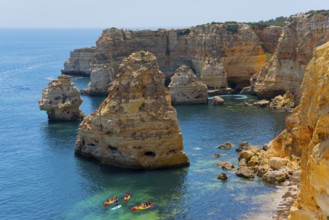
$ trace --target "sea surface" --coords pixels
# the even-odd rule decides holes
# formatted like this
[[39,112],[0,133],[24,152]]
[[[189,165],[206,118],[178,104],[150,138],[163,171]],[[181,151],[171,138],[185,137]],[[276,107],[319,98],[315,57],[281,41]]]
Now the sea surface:
[[[275,187],[264,184],[257,179],[252,181],[239,178],[233,172],[227,171],[228,181],[224,182],[219,181],[215,178],[223,171],[214,164],[218,161],[231,161],[236,167],[238,154],[234,150],[241,141],[247,141],[254,145],[263,145],[277,135],[284,127],[285,113],[243,105],[244,96],[225,96],[225,106],[200,105],[190,106],[177,106],[179,124],[184,138],[184,149],[190,158],[191,166],[187,168],[150,171],[132,171],[101,165],[96,162],[75,156],[74,145],[79,123],[48,123],[46,113],[38,109],[38,100],[47,84],[58,76],[65,60],[69,57],[69,52],[76,48],[94,45],[102,30],[92,29],[60,29],[50,30],[28,29],[0,29],[0,209],[0,219],[153,219],[243,219],[261,211],[261,205],[268,202],[270,193],[274,191]],[[123,196],[127,191],[133,195],[128,203],[120,201],[122,208],[115,210],[103,207],[102,203],[111,196]],[[104,97],[92,97],[83,96],[82,110],[89,115],[100,105]],[[130,209],[134,204],[149,200],[155,203],[154,208],[141,212],[132,212]],[[72,79],[80,89],[86,87],[89,78],[76,77]],[[227,141],[232,141],[236,146],[230,150],[220,150],[215,147]],[[221,158],[214,158],[213,153],[221,153]]]

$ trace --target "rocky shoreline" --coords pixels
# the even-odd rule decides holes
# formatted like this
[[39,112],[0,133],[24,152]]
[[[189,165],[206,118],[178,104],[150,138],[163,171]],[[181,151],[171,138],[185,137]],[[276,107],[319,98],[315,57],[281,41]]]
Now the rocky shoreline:
[[[258,29],[243,23],[210,24],[175,30],[139,31],[120,30],[113,28],[104,30],[95,47],[74,50],[65,65],[64,72],[72,72],[90,74],[91,81],[84,93],[90,95],[108,95],[107,99],[93,114],[86,116],[80,126],[75,148],[76,153],[93,157],[104,163],[126,168],[141,169],[152,169],[188,165],[189,161],[183,150],[182,139],[175,111],[171,104],[188,104],[207,103],[208,91],[240,91],[268,99],[244,103],[248,106],[269,107],[276,110],[283,110],[293,113],[286,119],[286,129],[269,143],[261,148],[244,143],[239,146],[239,165],[236,171],[237,176],[249,179],[259,177],[265,182],[272,184],[284,184],[277,193],[283,200],[278,203],[278,208],[271,218],[279,219],[318,219],[325,220],[329,214],[329,187],[327,177],[329,166],[329,114],[328,80],[329,28],[329,11],[320,11],[291,16],[287,20],[283,28],[273,27]],[[63,75],[48,85],[39,101],[40,109],[47,111],[49,120],[80,120],[83,116],[78,108],[82,101],[75,86],[71,84],[68,77]],[[235,170],[233,165],[223,161],[216,164],[224,170]],[[213,105],[224,105],[224,100],[218,96],[213,101]],[[218,147],[227,150],[233,147],[228,142]],[[229,181],[225,173],[221,173],[217,178],[224,181]],[[170,96],[164,85],[169,83]]]

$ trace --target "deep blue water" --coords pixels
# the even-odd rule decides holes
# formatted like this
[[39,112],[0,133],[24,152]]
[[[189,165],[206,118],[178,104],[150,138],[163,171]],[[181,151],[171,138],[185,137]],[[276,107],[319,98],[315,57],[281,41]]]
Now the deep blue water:
[[[60,74],[60,70],[72,49],[94,45],[102,30],[24,30],[2,29],[0,33],[0,193],[0,219],[202,219],[241,219],[258,211],[261,204],[267,201],[267,194],[273,191],[274,187],[265,185],[256,179],[252,181],[240,179],[231,172],[226,172],[229,178],[228,182],[220,182],[215,178],[223,171],[215,166],[216,161],[230,161],[237,165],[237,154],[234,149],[226,151],[215,149],[216,146],[230,140],[237,146],[241,141],[246,140],[255,145],[261,145],[272,139],[283,127],[285,114],[264,109],[243,106],[242,100],[226,97],[226,106],[176,106],[180,126],[183,134],[185,150],[191,161],[190,168],[152,171],[129,171],[100,165],[96,162],[75,157],[73,149],[79,123],[48,123],[46,112],[39,111],[38,102],[43,88]],[[102,202],[111,196],[123,194],[128,191],[133,194],[131,201],[118,210],[112,211],[102,206]],[[103,97],[93,98],[83,96],[84,101],[81,107],[84,112],[89,114],[98,107]],[[152,201],[156,204],[154,208],[140,213],[131,213],[130,208],[135,202]],[[87,78],[73,78],[79,88],[85,87],[90,79]],[[223,154],[218,160],[212,156],[217,152]]]

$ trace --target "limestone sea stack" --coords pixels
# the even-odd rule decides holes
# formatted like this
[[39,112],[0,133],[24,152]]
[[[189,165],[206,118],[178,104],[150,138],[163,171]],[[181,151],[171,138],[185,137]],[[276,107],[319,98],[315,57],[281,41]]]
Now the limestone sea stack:
[[204,64],[203,68],[202,69],[201,80],[206,84],[209,89],[220,89],[225,90],[228,86],[227,79],[227,75],[222,64],[223,63],[207,60]]
[[64,74],[76,75],[89,76],[91,72],[91,68],[90,63],[91,65],[91,60],[97,48],[93,47],[88,47],[90,48],[83,48],[77,49],[70,53],[70,57],[66,60],[64,64],[64,69],[60,71]]
[[49,121],[68,121],[81,120],[84,116],[83,112],[79,108],[82,102],[79,91],[75,84],[70,81],[72,77],[65,75],[61,75],[56,79],[49,83],[47,87],[43,90],[42,95],[39,101],[39,106],[40,110],[44,110],[47,111]]
[[114,72],[111,66],[103,64],[99,64],[97,65],[93,65],[93,67],[91,71],[90,78],[91,82],[89,82],[88,87],[84,89],[81,90],[81,93],[96,96],[103,96],[108,95],[108,90],[112,81],[114,80],[115,76],[114,77]]
[[208,97],[207,86],[203,83],[201,81],[197,81],[197,79],[192,69],[190,69],[187,65],[183,65],[177,69],[175,73],[171,78],[171,82],[168,87],[170,92],[173,104],[204,104],[208,103]]
[[97,110],[90,115],[86,116],[80,126],[75,146],[75,152],[82,155],[95,158],[104,164],[108,164],[124,168],[139,169],[151,169],[184,166],[189,165],[189,160],[187,156],[183,151],[183,146],[182,135],[178,124],[176,111],[171,105],[171,100],[170,95],[164,84],[165,75],[159,70],[156,58],[152,53],[143,51],[132,54],[123,60],[119,67],[118,74],[110,87],[108,96]]

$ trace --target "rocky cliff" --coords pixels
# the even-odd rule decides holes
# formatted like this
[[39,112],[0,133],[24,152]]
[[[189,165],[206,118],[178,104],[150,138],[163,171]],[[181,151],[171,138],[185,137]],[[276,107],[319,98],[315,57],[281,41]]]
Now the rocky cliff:
[[[204,71],[208,75],[220,75],[218,84],[225,87],[228,83],[230,87],[239,89],[250,84],[250,77],[261,70],[267,63],[267,57],[264,51],[263,45],[267,45],[266,48],[271,48],[275,47],[278,36],[277,32],[280,28],[272,26],[262,30],[258,30],[256,34],[249,24],[233,23],[227,24],[213,24],[201,25],[185,29],[169,30],[160,29],[155,31],[147,30],[141,31],[121,30],[113,28],[104,30],[96,44],[96,50],[91,62],[92,66],[106,65],[112,67],[115,76],[118,71],[119,64],[123,58],[134,52],[143,50],[153,52],[157,57],[160,69],[165,73],[168,84],[175,70],[182,65],[185,64],[191,68],[196,74],[199,79]],[[91,87],[97,87],[92,85],[97,78],[91,80]],[[110,78],[109,78],[104,84],[112,83]],[[215,63],[215,66],[208,66]],[[268,52],[272,49],[266,49]],[[104,93],[108,92],[102,89]]]
[[96,51],[96,47],[91,47],[89,48],[83,48],[77,49],[70,53],[70,57],[66,60],[64,64],[64,69],[60,71],[64,74],[77,75],[89,76],[91,72],[91,65],[90,67],[91,59]]
[[257,95],[262,98],[272,98],[277,95],[281,95],[288,91],[292,91],[296,94],[295,101],[298,102],[300,95],[300,85],[301,85],[307,63],[311,60],[314,48],[321,45],[329,40],[329,16],[328,12],[324,11],[322,12],[313,12],[292,16],[286,21],[279,43],[274,55],[266,67],[252,78],[252,84]]
[[329,213],[329,123],[329,48],[329,42],[315,49],[314,57],[307,66],[303,82],[301,87],[302,95],[297,114],[299,121],[295,126],[298,130],[296,137],[299,143],[302,155],[301,160],[301,191],[298,199],[291,211],[291,219],[328,219]]
[[173,105],[174,104],[204,104],[208,103],[208,98],[207,85],[197,80],[197,79],[192,69],[185,65],[183,65],[177,69],[174,74],[171,78],[171,82],[168,87],[169,91],[171,95]]
[[315,50],[313,59],[308,63],[301,88],[301,99],[300,104],[286,120],[286,129],[270,143],[270,148],[264,157],[271,157],[290,158],[294,156],[301,156],[300,163],[301,167],[300,194],[298,199],[292,208],[290,219],[321,219],[326,220],[329,215],[329,178],[328,180],[329,166],[329,74],[329,42]]
[[39,106],[40,110],[44,110],[47,111],[49,121],[68,121],[81,120],[84,116],[83,112],[79,110],[79,106],[81,105],[82,101],[80,97],[80,93],[75,84],[70,81],[71,77],[65,75],[61,75],[56,79],[49,83],[47,87],[43,90],[42,95],[39,101]]
[[109,95],[95,112],[88,116],[86,116],[80,126],[76,142],[75,149],[76,153],[95,158],[103,163],[126,168],[141,169],[150,169],[188,165],[189,161],[185,153],[182,152],[183,148],[182,134],[178,126],[176,111],[171,105],[171,100],[170,95],[164,84],[164,75],[159,69],[155,56],[149,52],[145,52],[141,51],[130,55],[129,57],[124,59],[118,68],[118,73],[109,90]]

